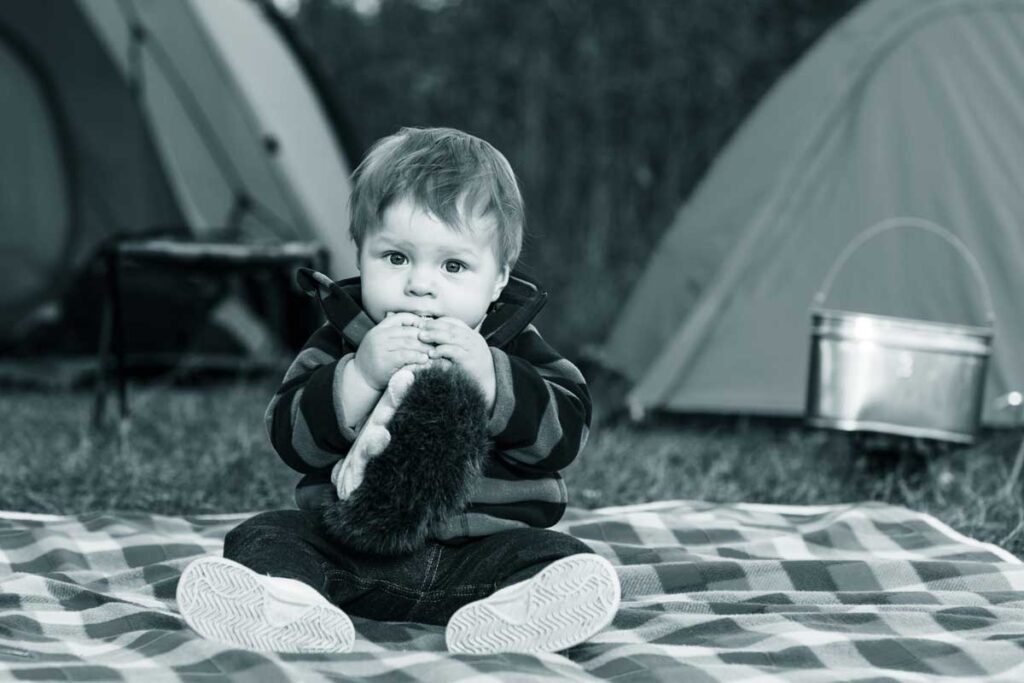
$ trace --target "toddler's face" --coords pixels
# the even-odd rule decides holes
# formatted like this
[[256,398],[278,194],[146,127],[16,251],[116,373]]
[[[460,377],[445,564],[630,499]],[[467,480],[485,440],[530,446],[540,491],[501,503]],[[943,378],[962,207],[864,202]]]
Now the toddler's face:
[[364,238],[359,254],[363,307],[374,322],[380,322],[389,313],[410,312],[433,317],[452,316],[475,328],[481,322],[491,302],[496,300],[508,280],[508,267],[499,263],[493,244],[493,227],[488,219],[468,220],[470,230],[455,231],[408,199],[401,199],[385,209],[380,230]]

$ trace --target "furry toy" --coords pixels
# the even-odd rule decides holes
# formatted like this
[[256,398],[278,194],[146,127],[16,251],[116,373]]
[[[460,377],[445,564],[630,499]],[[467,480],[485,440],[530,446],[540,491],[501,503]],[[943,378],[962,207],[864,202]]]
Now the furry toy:
[[486,431],[487,411],[481,390],[463,370],[448,364],[415,369],[405,368],[395,373],[380,400],[370,414],[346,458],[338,463],[331,474],[339,499],[321,509],[321,520],[326,534],[341,545],[361,553],[390,556],[407,554],[423,546],[431,527],[437,527],[464,510],[490,447]]

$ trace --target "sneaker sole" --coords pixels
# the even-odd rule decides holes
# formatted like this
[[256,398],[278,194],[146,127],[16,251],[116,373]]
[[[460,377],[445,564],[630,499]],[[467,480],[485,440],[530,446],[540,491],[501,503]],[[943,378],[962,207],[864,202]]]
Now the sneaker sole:
[[189,564],[182,573],[176,595],[179,611],[191,628],[206,638],[257,651],[272,652],[345,652],[351,649],[355,639],[354,628],[349,616],[320,596],[324,604],[296,604],[294,597],[280,595],[275,586],[253,571],[231,560],[218,557],[206,557]]
[[534,577],[490,597],[465,605],[452,616],[446,629],[446,641],[450,652],[467,654],[559,652],[587,640],[610,624],[620,604],[620,586],[614,567],[599,555],[581,554],[560,559],[548,566]]

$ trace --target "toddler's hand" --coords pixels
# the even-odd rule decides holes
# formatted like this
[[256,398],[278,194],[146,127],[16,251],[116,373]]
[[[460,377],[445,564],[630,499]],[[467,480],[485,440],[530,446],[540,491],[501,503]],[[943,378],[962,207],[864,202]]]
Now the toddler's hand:
[[391,377],[401,367],[412,364],[424,364],[429,362],[430,345],[418,339],[419,327],[425,322],[421,317],[410,313],[399,313],[389,316],[372,328],[365,336],[359,346],[354,361],[356,368],[370,387],[378,391],[383,391]]
[[436,362],[446,360],[463,368],[478,384],[482,390],[488,408],[493,407],[496,391],[496,382],[493,361],[487,342],[476,330],[472,329],[461,320],[451,317],[425,320],[419,331],[419,339],[434,346],[429,351],[430,358]]

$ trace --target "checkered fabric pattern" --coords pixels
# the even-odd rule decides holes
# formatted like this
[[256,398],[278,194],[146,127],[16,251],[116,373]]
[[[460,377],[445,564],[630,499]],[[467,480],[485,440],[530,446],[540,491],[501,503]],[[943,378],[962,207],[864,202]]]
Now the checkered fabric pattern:
[[180,572],[195,556],[219,552],[224,534],[247,515],[172,517],[133,513],[45,516],[0,512],[0,678],[42,680],[144,680],[148,683],[227,677],[248,681],[324,681],[362,679],[413,681],[604,680],[728,681],[981,680],[1024,682],[1024,564],[1002,549],[961,536],[928,515],[881,504],[796,507],[670,502],[588,511],[571,508],[558,528],[585,541],[619,568],[624,601],[612,625],[588,642],[557,655],[449,656],[441,627],[354,619],[358,634],[354,652],[334,655],[278,655],[238,651],[201,638],[187,628],[175,609],[174,594]]

